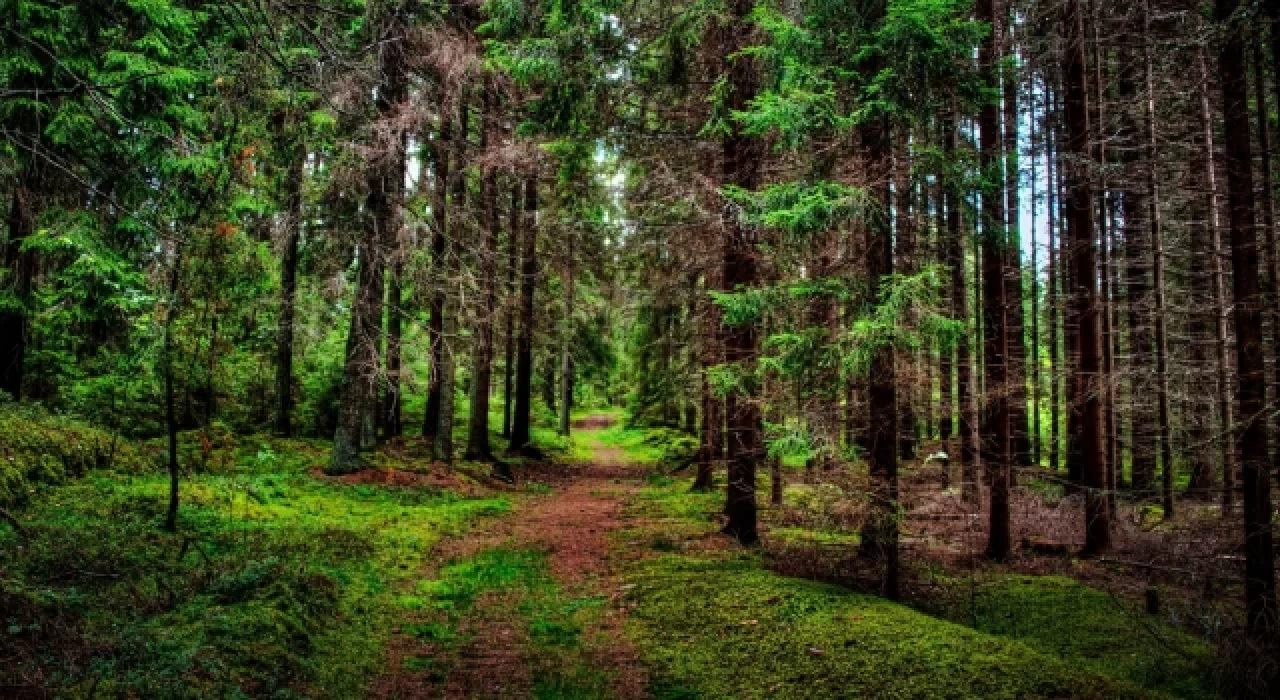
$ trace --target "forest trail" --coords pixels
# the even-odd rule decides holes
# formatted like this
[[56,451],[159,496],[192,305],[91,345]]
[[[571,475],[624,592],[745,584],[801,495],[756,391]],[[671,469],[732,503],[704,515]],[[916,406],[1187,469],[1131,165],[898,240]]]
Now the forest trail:
[[[439,582],[450,578],[446,570],[473,566],[480,589],[472,604],[452,623],[457,631],[445,632],[419,620],[400,625],[389,647],[387,673],[375,686],[375,696],[402,698],[447,698],[577,697],[644,698],[648,680],[637,653],[623,633],[626,610],[611,535],[626,527],[625,500],[643,484],[644,470],[628,464],[625,451],[594,440],[594,434],[613,425],[612,416],[592,416],[574,423],[576,439],[590,449],[592,458],[544,492],[520,499],[510,514],[480,526],[465,535],[440,543],[422,580]],[[506,553],[532,553],[540,570],[521,582],[522,575],[492,557]],[[426,611],[424,618],[439,618],[435,611]]]

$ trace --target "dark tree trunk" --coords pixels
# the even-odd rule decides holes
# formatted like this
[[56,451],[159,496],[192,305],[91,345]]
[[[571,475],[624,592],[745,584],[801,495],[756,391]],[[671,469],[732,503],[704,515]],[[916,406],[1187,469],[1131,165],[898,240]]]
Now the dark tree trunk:
[[564,325],[562,331],[560,361],[560,399],[559,430],[560,434],[566,436],[570,435],[573,392],[573,370],[571,352],[571,346],[574,336],[573,308],[574,304],[574,248],[571,233],[566,240],[566,258],[565,275],[562,281],[564,288]]
[[1068,450],[1068,471],[1079,474],[1085,488],[1085,554],[1097,555],[1110,547],[1110,521],[1106,496],[1106,466],[1102,428],[1101,325],[1099,315],[1100,301],[1098,292],[1096,239],[1093,223],[1094,205],[1087,163],[1091,130],[1087,90],[1085,48],[1085,19],[1078,0],[1065,0],[1063,7],[1064,34],[1067,41],[1064,61],[1066,142],[1064,165],[1067,185],[1067,239],[1071,269],[1071,282],[1068,327],[1074,329],[1074,345],[1068,349],[1075,357],[1068,387],[1069,425],[1075,447]]
[[[957,431],[960,445],[959,456],[962,478],[962,494],[965,502],[971,506],[979,505],[981,498],[978,471],[978,453],[976,441],[974,406],[975,372],[968,332],[957,339],[956,358]],[[957,183],[948,182],[945,193],[947,214],[947,258],[950,269],[951,313],[954,319],[967,319],[969,315],[965,268],[965,238],[962,217],[962,203]],[[944,118],[944,146],[949,158],[956,150],[957,133],[954,114],[949,112]]]
[[439,395],[439,414],[436,433],[433,443],[433,457],[438,461],[451,462],[454,457],[454,434],[457,352],[456,340],[458,295],[452,291],[457,284],[455,279],[459,263],[457,242],[461,228],[456,224],[463,219],[460,214],[469,207],[467,172],[467,155],[470,109],[467,87],[462,87],[458,105],[457,128],[453,141],[453,161],[450,204],[455,209],[453,241],[447,243],[440,276],[443,283],[442,326],[438,387]]
[[[379,337],[387,252],[398,231],[404,176],[404,142],[400,137],[390,141],[396,152],[375,160],[369,167],[366,206],[370,213],[371,226],[365,231],[358,248],[357,282],[339,409],[339,420],[330,461],[326,471],[333,474],[349,473],[362,468],[361,443],[364,418],[375,406],[379,360]],[[382,79],[376,103],[380,119],[390,120],[402,108],[407,96],[407,80],[402,42],[388,41],[380,45],[379,66]],[[404,16],[394,13],[384,18],[386,36],[402,36],[406,29]]]
[[[989,100],[981,106],[978,118],[981,146],[980,160],[985,182],[997,184],[987,186],[982,193],[982,222],[981,251],[983,302],[984,393],[982,425],[981,457],[990,485],[990,518],[986,556],[999,560],[1008,557],[1011,547],[1009,500],[1009,475],[1011,467],[1010,392],[1007,370],[1008,359],[1008,337],[1006,260],[1005,201],[1000,152],[1001,136],[998,105]],[[979,47],[979,64],[993,79],[996,75],[998,30],[994,30]],[[993,0],[977,0],[974,12],[979,22],[995,23]]]
[[537,283],[537,262],[536,253],[538,196],[536,176],[531,175],[526,178],[524,186],[524,223],[521,229],[520,329],[517,344],[515,407],[510,445],[511,450],[523,450],[530,442],[533,359],[533,338],[535,318],[535,295]]
[[[494,340],[494,329],[497,312],[497,290],[500,283],[497,270],[499,227],[496,172],[491,166],[485,166],[482,174],[480,198],[484,213],[485,231],[479,252],[480,260],[480,284],[482,288],[482,304],[474,331],[471,399],[468,426],[468,440],[465,454],[467,459],[492,460],[492,454],[489,439],[489,409]],[[494,99],[492,86],[485,85],[484,109],[481,127],[481,152],[494,140]]]
[[181,277],[182,259],[181,243],[177,243],[175,247],[169,283],[169,297],[165,312],[163,347],[163,365],[165,400],[165,412],[168,454],[169,498],[164,528],[170,532],[176,531],[179,505],[179,481],[180,475],[177,440],[178,430],[175,407],[173,322],[177,314],[177,307],[179,299],[178,291]]
[[[712,391],[707,373],[710,367],[720,364],[723,358],[721,351],[719,306],[709,302],[707,293],[704,289],[697,304],[701,309],[701,330],[700,337],[702,344],[701,361],[702,369],[700,387],[702,408],[700,446],[698,454],[697,472],[693,486],[694,491],[710,491],[713,487],[715,464],[724,457],[724,424],[723,403]],[[709,279],[703,283],[709,288],[715,288],[715,283]]]
[[1265,418],[1265,367],[1258,246],[1255,224],[1255,207],[1243,31],[1243,25],[1235,15],[1239,0],[1216,0],[1216,15],[1224,34],[1219,53],[1219,76],[1222,90],[1234,310],[1236,337],[1236,404],[1242,423],[1237,437],[1241,471],[1245,542],[1246,608],[1249,630],[1260,637],[1273,633],[1276,620],[1276,603],[1268,445],[1268,422]]
[[302,188],[306,155],[306,149],[295,144],[296,151],[293,155],[285,181],[284,194],[286,237],[281,263],[281,290],[277,337],[277,356],[275,386],[276,404],[275,431],[279,436],[288,437],[292,434],[292,374],[295,310],[299,248],[303,216]]
[[402,276],[402,266],[397,258],[387,271],[387,280],[386,323],[387,327],[386,350],[386,383],[382,413],[384,437],[388,439],[400,436],[402,432],[401,402],[400,398],[401,386],[402,296],[401,280]]
[[434,223],[431,260],[432,270],[432,282],[427,333],[431,358],[428,391],[423,424],[423,438],[433,442],[438,432],[440,409],[440,377],[444,356],[444,326],[445,286],[447,282],[444,273],[448,248],[450,161],[450,150],[452,135],[450,117],[443,113],[435,145],[432,151],[434,158],[434,193],[432,208]]
[[518,251],[522,204],[520,187],[518,182],[512,186],[508,228],[507,269],[505,315],[504,384],[504,407],[502,436],[510,441],[512,431],[512,421],[514,404],[513,395],[513,385],[515,370],[515,327],[516,305],[512,303],[516,293],[516,273],[518,266]]
[[[763,457],[762,424],[757,388],[751,384],[750,374],[758,353],[758,332],[754,324],[742,324],[724,328],[725,362],[743,367],[747,384],[726,397],[728,452],[728,476],[725,533],[734,537],[744,546],[758,543],[756,487],[756,467]],[[754,232],[734,214],[726,213],[724,224],[726,235],[724,251],[722,284],[726,290],[750,289],[759,283]],[[735,120],[722,140],[722,183],[752,190],[756,189],[765,144],[757,137],[746,134]],[[759,85],[758,69],[753,58],[738,56],[727,65],[728,110],[743,110],[756,95]],[[753,3],[748,0],[730,0],[727,22],[719,27],[723,56],[735,55],[749,43]]]

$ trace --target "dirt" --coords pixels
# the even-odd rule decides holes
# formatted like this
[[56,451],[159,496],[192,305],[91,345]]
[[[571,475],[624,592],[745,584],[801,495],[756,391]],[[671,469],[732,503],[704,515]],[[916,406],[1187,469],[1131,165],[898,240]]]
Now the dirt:
[[[627,525],[622,507],[627,494],[639,488],[639,473],[627,468],[622,450],[598,447],[592,463],[580,469],[572,479],[561,481],[553,492],[532,497],[518,506],[511,516],[490,522],[464,536],[441,543],[434,552],[432,568],[500,546],[538,550],[547,554],[550,573],[567,597],[598,596],[606,600],[605,609],[591,629],[584,630],[583,639],[589,667],[609,671],[609,698],[644,698],[648,678],[635,650],[622,632],[627,612],[621,601],[621,584],[611,558],[610,535]],[[464,642],[444,674],[406,668],[406,660],[430,658],[441,650],[409,636],[394,635],[388,650],[388,673],[375,685],[373,696],[403,698],[529,698],[533,691],[533,670],[539,662],[526,634],[515,624],[519,593],[483,595],[461,624]],[[580,420],[581,430],[602,428],[612,424],[612,418],[605,416]],[[424,578],[431,578],[434,571],[424,571]]]

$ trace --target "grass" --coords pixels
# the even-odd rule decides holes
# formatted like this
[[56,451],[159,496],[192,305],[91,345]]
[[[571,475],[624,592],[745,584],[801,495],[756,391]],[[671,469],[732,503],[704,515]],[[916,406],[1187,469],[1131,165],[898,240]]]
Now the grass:
[[43,490],[20,512],[31,539],[21,547],[12,532],[0,531],[0,647],[15,649],[17,659],[0,672],[0,684],[20,685],[34,678],[60,694],[79,695],[93,687],[98,694],[160,697],[355,696],[383,662],[383,644],[399,611],[399,590],[442,536],[460,532],[478,518],[506,513],[510,506],[504,498],[465,498],[449,492],[341,483],[312,476],[312,469],[327,462],[327,445],[313,441],[247,441],[237,449],[227,472],[184,477],[179,534],[161,532],[168,480],[156,473],[93,472],[82,480]]
[[[405,626],[404,630],[434,644],[431,654],[412,659],[410,665],[427,667],[438,682],[468,660],[458,654],[462,642],[469,641],[468,632],[474,625],[509,624],[515,629],[516,636],[529,642],[534,698],[607,698],[609,674],[591,662],[586,630],[598,621],[604,606],[603,599],[593,596],[571,597],[551,578],[543,552],[499,547],[446,565],[434,579],[420,583],[412,606],[425,621]],[[477,610],[481,597],[489,601],[485,610]]]

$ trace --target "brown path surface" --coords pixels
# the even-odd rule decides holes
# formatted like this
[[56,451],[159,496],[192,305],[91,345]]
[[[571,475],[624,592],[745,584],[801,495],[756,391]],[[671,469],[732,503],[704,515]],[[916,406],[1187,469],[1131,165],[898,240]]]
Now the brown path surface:
[[[622,512],[625,497],[639,487],[638,475],[625,467],[625,455],[616,448],[596,447],[593,462],[548,493],[519,500],[512,514],[487,524],[462,537],[441,544],[432,559],[436,567],[498,547],[546,552],[551,576],[567,597],[598,596],[606,602],[600,614],[582,635],[586,665],[608,673],[608,698],[644,698],[648,679],[635,650],[623,633],[625,614],[617,573],[612,564],[610,535],[627,525]],[[403,634],[394,634],[388,648],[388,669],[371,690],[374,697],[407,698],[524,698],[533,696],[535,667],[547,661],[534,652],[517,614],[520,592],[483,594],[461,622],[459,631],[467,641],[454,653],[447,670],[430,672],[406,667],[406,660],[431,658],[443,650],[431,644]],[[609,421],[594,421],[591,427],[606,427]],[[432,578],[435,571],[426,571],[423,578]]]

